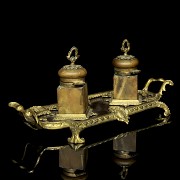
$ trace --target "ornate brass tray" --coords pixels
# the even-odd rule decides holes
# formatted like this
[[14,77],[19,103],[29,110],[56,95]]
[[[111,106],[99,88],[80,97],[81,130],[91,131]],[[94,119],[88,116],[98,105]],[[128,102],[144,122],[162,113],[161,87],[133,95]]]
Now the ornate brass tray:
[[[91,94],[89,96],[87,89],[87,83],[85,82],[86,70],[80,65],[74,64],[79,57],[77,47],[72,47],[68,53],[67,58],[72,63],[60,69],[58,73],[60,77],[60,84],[57,89],[57,96],[58,102],[54,104],[39,106],[33,106],[26,109],[20,104],[17,102],[10,102],[9,106],[14,108],[24,116],[24,122],[30,127],[34,129],[47,129],[51,130],[58,129],[69,128],[73,135],[67,139],[69,143],[80,144],[85,142],[85,138],[80,137],[80,133],[86,128],[108,122],[113,121],[120,121],[128,124],[130,120],[130,116],[136,113],[139,113],[146,110],[154,108],[160,108],[164,110],[164,117],[170,116],[170,110],[166,104],[160,100],[165,90],[166,92],[166,85],[173,85],[173,81],[160,78],[157,79],[153,78],[148,79],[142,90],[138,90],[137,75],[140,71],[135,67],[138,65],[138,61],[134,56],[126,54],[130,49],[130,43],[125,39],[122,44],[122,50],[124,54],[117,57],[113,60],[114,70],[115,71],[114,75],[113,90]],[[149,91],[149,87],[152,83],[156,83],[161,81],[162,85],[157,93]],[[167,119],[162,119],[160,120],[166,121]],[[75,52],[74,56],[71,55]]]

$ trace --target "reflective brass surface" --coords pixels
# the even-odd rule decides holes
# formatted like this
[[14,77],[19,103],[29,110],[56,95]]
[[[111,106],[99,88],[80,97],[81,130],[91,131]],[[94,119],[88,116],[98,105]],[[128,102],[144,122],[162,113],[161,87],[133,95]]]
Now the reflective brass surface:
[[[71,65],[67,65],[60,69],[58,73],[60,77],[60,84],[57,89],[57,103],[43,106],[33,106],[26,109],[20,104],[17,102],[9,102],[9,106],[15,109],[23,115],[25,120],[25,123],[32,128],[37,129],[50,129],[48,130],[68,128],[72,131],[72,136],[68,138],[68,142],[71,143],[80,144],[85,142],[85,138],[80,137],[80,133],[86,128],[108,122],[113,121],[118,121],[129,124],[131,114],[132,115],[149,109],[160,108],[164,110],[164,117],[170,116],[170,110],[166,104],[160,100],[163,94],[163,91],[166,91],[166,85],[174,86],[172,80],[166,80],[162,78],[157,79],[153,78],[148,79],[143,89],[138,91],[137,74],[140,72],[136,68],[138,61],[134,56],[126,54],[130,49],[129,42],[125,39],[122,44],[122,50],[124,51],[124,55],[118,56],[113,62],[115,67],[114,82],[113,90],[92,94],[88,94],[88,89],[86,81],[85,83],[86,70],[80,65],[76,65],[75,63],[79,56],[78,51],[76,47],[72,47],[67,56],[67,59],[71,61]],[[156,93],[149,91],[149,85],[156,82],[161,82],[162,84],[158,92]],[[97,103],[101,107],[101,111],[98,111]],[[75,57],[71,53],[75,51]]]
[[[166,117],[158,119],[158,123],[146,127],[138,128],[134,130],[121,133],[118,133],[117,135],[106,138],[99,141],[94,141],[91,143],[86,144],[82,144],[64,143],[60,140],[57,145],[52,146],[48,146],[40,141],[34,139],[28,142],[26,141],[25,145],[22,150],[20,158],[14,157],[12,161],[21,169],[28,173],[34,173],[38,166],[43,166],[40,163],[43,155],[47,152],[52,151],[58,151],[59,161],[59,168],[63,170],[62,172],[62,176],[72,177],[76,177],[87,176],[88,172],[88,167],[87,167],[89,156],[88,156],[90,148],[94,148],[109,142],[112,142],[112,146],[113,158],[114,163],[121,167],[121,173],[122,178],[128,174],[128,168],[136,162],[136,142],[137,134],[156,128],[158,128],[162,126],[167,125],[171,122],[170,117]],[[30,163],[27,159],[34,161]],[[45,164],[46,167],[50,166],[49,164]],[[17,142],[17,146],[19,145]]]

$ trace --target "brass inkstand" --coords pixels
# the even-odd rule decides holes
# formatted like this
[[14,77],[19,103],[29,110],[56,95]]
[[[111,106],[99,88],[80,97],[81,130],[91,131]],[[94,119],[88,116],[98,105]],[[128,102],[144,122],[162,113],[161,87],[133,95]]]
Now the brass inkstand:
[[[121,50],[125,53],[113,59],[114,72],[113,83],[113,90],[104,92],[100,92],[88,95],[88,87],[85,79],[87,72],[85,68],[76,64],[76,61],[79,57],[77,47],[72,47],[68,53],[67,58],[71,63],[62,67],[58,72],[60,79],[60,83],[57,89],[57,103],[43,106],[33,106],[25,110],[24,107],[17,102],[10,102],[9,106],[14,108],[24,116],[26,124],[32,128],[39,129],[50,129],[48,130],[69,128],[73,135],[67,139],[69,143],[77,144],[81,144],[85,142],[85,138],[80,137],[80,133],[86,128],[108,122],[117,120],[128,124],[131,115],[153,108],[162,108],[164,111],[164,116],[167,117],[170,115],[170,111],[167,105],[160,100],[162,96],[162,92],[166,90],[165,88],[167,84],[172,86],[173,82],[170,80],[164,80],[163,78],[155,79],[150,77],[142,90],[138,90],[138,73],[141,72],[137,68],[139,62],[138,59],[128,53],[130,49],[130,44],[126,38],[122,44]],[[151,83],[158,81],[162,82],[159,92],[155,93],[149,91],[149,86]],[[103,111],[98,111],[94,104],[99,101],[103,106]],[[161,119],[165,122],[167,118]],[[74,51],[74,57],[72,54]]]

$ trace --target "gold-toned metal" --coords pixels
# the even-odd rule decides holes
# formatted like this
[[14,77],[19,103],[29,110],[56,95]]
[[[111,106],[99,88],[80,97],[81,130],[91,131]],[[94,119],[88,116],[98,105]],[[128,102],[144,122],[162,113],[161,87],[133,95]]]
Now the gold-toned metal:
[[[19,166],[19,168],[26,170],[29,173],[33,173],[38,165],[40,161],[42,156],[43,156],[44,152],[49,151],[59,151],[67,149],[72,148],[72,150],[81,152],[86,151],[89,149],[97,146],[111,141],[115,141],[120,140],[127,137],[127,136],[131,136],[132,134],[136,134],[140,132],[148,130],[154,128],[160,127],[168,124],[171,123],[170,118],[170,116],[166,117],[165,117],[158,119],[157,118],[158,122],[159,123],[151,125],[144,128],[137,129],[132,131],[128,131],[106,139],[87,145],[79,144],[71,144],[52,146],[42,146],[41,141],[37,147],[37,152],[36,150],[37,155],[33,165],[32,163],[31,167],[27,168],[23,163],[28,155],[28,151],[29,147],[33,146],[34,148],[34,144],[29,142],[25,144],[22,156],[20,156],[20,159],[13,159],[13,162]],[[129,156],[130,155],[125,152],[121,152],[121,154],[117,155],[117,153],[113,155],[115,155],[116,159],[114,159],[117,164],[122,165],[122,162],[126,163],[126,165],[128,164],[124,161],[121,161],[117,159],[117,157],[126,160],[124,159],[128,160],[133,157],[133,155]],[[126,143],[128,143],[127,140]],[[33,154],[35,153],[34,151]]]
[[[25,123],[32,128],[37,129],[50,129],[48,130],[68,128],[72,131],[72,136],[68,138],[68,143],[80,144],[85,142],[85,139],[80,137],[80,133],[86,128],[115,120],[128,124],[131,115],[153,108],[160,108],[164,110],[164,116],[167,117],[170,115],[170,111],[168,107],[164,102],[160,101],[163,91],[166,91],[165,86],[169,85],[173,86],[173,81],[160,78],[158,79],[150,78],[147,82],[142,90],[138,90],[137,75],[140,71],[136,67],[139,62],[134,56],[126,54],[130,49],[129,41],[124,40],[121,48],[125,54],[117,57],[113,60],[113,65],[115,66],[114,83],[113,90],[110,91],[100,92],[93,94],[88,94],[87,82],[85,82],[86,70],[80,65],[76,65],[75,62],[79,57],[77,48],[73,46],[68,53],[67,58],[72,63],[63,67],[58,71],[60,78],[60,84],[57,89],[57,103],[43,106],[35,106],[25,109],[22,105],[17,102],[10,102],[8,107],[13,107],[23,115],[25,119]],[[158,92],[156,93],[149,91],[149,85],[153,82],[161,82],[162,84]],[[99,104],[102,109],[100,112],[95,104]],[[71,56],[73,51],[75,51],[75,56]],[[124,47],[126,43],[128,47]]]
[[[78,49],[74,46],[73,46],[68,53],[67,58],[71,63],[70,65],[66,65],[59,70],[58,73],[60,77],[60,84],[57,89],[58,112],[59,113],[55,115],[55,119],[58,120],[64,119],[79,120],[83,120],[88,118],[89,117],[90,109],[88,106],[88,91],[87,84],[85,81],[85,77],[87,73],[86,69],[84,68],[80,65],[76,65],[75,62],[79,57],[78,53]],[[73,51],[75,51],[75,56],[72,56]]]
[[[127,53],[130,49],[130,44],[128,40],[126,39],[124,39],[122,43],[122,45],[121,49],[123,53],[124,51],[124,55],[127,55]],[[126,46],[127,46],[127,47],[126,48]]]
[[113,85],[113,96],[112,100],[110,104],[113,105],[136,105],[140,103],[138,97],[138,85],[137,80],[138,82],[138,77],[137,75],[140,71],[136,68],[139,63],[139,60],[133,56],[132,55],[128,55],[127,53],[130,49],[130,44],[127,39],[125,39],[122,44],[121,50],[125,53],[122,55],[120,55],[113,59],[114,70]]
[[[78,51],[77,47],[73,46],[69,51],[67,57],[66,55],[67,59],[71,62],[71,65],[74,65],[76,60],[78,59],[80,55],[78,55]],[[75,56],[72,56],[73,51],[75,51]]]

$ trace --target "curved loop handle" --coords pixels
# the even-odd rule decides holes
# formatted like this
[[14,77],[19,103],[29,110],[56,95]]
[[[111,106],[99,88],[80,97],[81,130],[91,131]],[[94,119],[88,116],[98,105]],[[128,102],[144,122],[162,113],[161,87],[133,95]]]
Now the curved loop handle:
[[122,42],[122,46],[121,49],[124,53],[124,55],[127,55],[127,53],[130,49],[130,44],[128,40],[126,39]]
[[[67,56],[66,56],[69,61],[71,61],[71,65],[74,65],[76,60],[79,58],[78,51],[78,50],[74,45],[69,51]],[[75,52],[75,56],[72,56],[73,50]]]
[[165,86],[168,84],[172,86],[174,85],[173,81],[171,80],[165,80],[162,78],[157,79],[151,78],[146,82],[146,83],[143,89],[141,90],[146,91],[148,91],[149,85],[153,82],[158,82],[156,81],[162,82],[161,88],[160,89],[158,93],[158,94],[162,95],[162,91],[166,91]]

